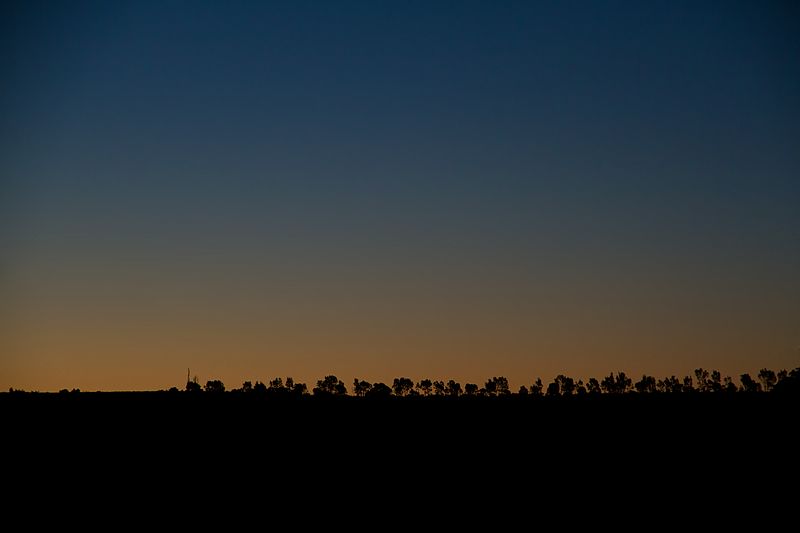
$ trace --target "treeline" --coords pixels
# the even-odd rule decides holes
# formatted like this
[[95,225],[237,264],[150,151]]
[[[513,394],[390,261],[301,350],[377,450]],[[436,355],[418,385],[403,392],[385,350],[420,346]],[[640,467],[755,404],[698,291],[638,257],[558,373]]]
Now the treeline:
[[[442,381],[426,379],[416,382],[406,377],[395,378],[390,386],[381,382],[372,383],[356,378],[349,390],[343,381],[331,374],[318,381],[310,393],[305,383],[295,382],[291,377],[274,379],[266,383],[245,381],[241,387],[227,391],[234,394],[249,394],[285,397],[314,396],[350,396],[370,398],[405,397],[487,397],[518,396],[522,397],[642,394],[749,394],[800,391],[800,369],[775,371],[763,368],[754,379],[750,374],[741,374],[738,385],[731,377],[723,377],[719,371],[699,368],[694,371],[694,375],[681,378],[673,376],[661,379],[646,375],[635,382],[623,372],[612,373],[602,379],[590,378],[585,382],[560,374],[546,387],[540,378],[529,385],[523,385],[516,392],[512,391],[506,377],[493,377],[486,381],[482,387],[474,383],[467,383],[463,386],[454,380]],[[202,387],[196,377],[186,383],[185,391],[191,393],[226,393],[226,387],[221,380],[210,380]],[[180,392],[174,386],[170,392]]]

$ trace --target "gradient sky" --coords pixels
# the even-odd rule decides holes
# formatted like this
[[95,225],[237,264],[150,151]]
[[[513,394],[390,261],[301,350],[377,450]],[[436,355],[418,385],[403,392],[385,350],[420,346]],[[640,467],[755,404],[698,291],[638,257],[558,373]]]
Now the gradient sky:
[[480,382],[493,375],[507,375],[514,387],[563,372],[583,378],[620,370],[637,376],[685,374],[702,365],[730,374],[800,366],[800,11],[795,2],[496,2],[282,2],[3,2],[0,18],[0,388],[149,389],[183,385],[187,366],[202,380],[220,378],[229,386],[285,374],[310,383],[326,374],[386,381],[400,375]]

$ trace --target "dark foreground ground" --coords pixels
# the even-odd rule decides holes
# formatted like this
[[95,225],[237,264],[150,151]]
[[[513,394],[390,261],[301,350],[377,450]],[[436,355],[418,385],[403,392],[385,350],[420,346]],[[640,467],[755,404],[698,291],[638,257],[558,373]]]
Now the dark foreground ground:
[[102,495],[106,487],[150,486],[158,501],[197,491],[269,492],[272,504],[283,499],[346,496],[355,507],[389,493],[403,493],[422,504],[450,494],[474,495],[471,505],[457,498],[462,509],[490,498],[530,498],[543,491],[551,498],[618,497],[623,507],[630,498],[650,498],[660,504],[678,505],[713,497],[728,503],[766,497],[775,505],[798,497],[798,397],[757,394],[633,395],[574,398],[392,398],[372,400],[348,397],[279,399],[228,394],[146,393],[1,394],[0,411],[3,422],[4,455],[12,476],[7,482],[56,487],[61,490],[87,483]]
[[198,394],[155,392],[123,393],[35,394],[0,394],[0,408],[9,440],[34,445],[44,443],[126,450],[139,447],[213,454],[215,450],[275,450],[291,454],[324,455],[326,451],[402,452],[406,454],[425,452],[447,454],[502,450],[515,459],[539,449],[558,455],[576,451],[591,456],[594,452],[618,455],[655,450],[677,454],[690,450],[771,451],[773,458],[798,449],[798,398],[763,394],[637,395],[559,398],[405,398],[367,399],[348,397],[272,398],[230,394]]

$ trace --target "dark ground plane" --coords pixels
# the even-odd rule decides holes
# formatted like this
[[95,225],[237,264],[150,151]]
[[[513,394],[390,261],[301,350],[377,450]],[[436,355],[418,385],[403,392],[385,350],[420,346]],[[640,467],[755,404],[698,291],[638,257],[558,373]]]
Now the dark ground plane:
[[276,398],[231,394],[194,394],[182,392],[86,392],[77,394],[0,394],[0,405],[7,442],[95,446],[100,450],[118,447],[225,449],[248,451],[270,448],[291,454],[311,450],[324,454],[324,450],[451,453],[460,452],[503,451],[503,455],[518,458],[535,448],[559,455],[577,448],[590,455],[593,450],[620,455],[650,449],[680,451],[712,449],[762,450],[771,446],[774,453],[800,450],[796,433],[799,396],[770,394],[610,395],[576,397],[416,398],[386,398],[322,397]]
[[237,499],[268,498],[272,510],[301,498],[327,502],[344,498],[349,509],[382,503],[394,513],[411,511],[396,499],[382,500],[383,496],[402,494],[421,505],[445,505],[439,500],[455,495],[459,513],[493,502],[546,499],[650,498],[658,506],[705,505],[710,493],[733,506],[766,498],[774,505],[797,496],[798,396],[770,394],[606,395],[593,397],[399,398],[312,397],[274,398],[227,393],[135,392],[60,394],[0,394],[5,456],[14,474],[8,481],[19,488],[15,496],[49,489],[71,498],[70,485],[88,486],[92,498],[105,501],[136,486],[148,486],[148,495],[162,503],[178,497],[235,494]]

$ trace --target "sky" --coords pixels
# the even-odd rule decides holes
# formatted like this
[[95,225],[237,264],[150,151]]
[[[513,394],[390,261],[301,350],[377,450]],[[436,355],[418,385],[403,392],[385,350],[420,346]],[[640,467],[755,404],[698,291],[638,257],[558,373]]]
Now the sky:
[[622,371],[630,375],[684,375],[699,367],[720,369],[724,375],[800,366],[800,9],[794,2],[484,1],[341,1],[123,1],[115,2],[2,2],[0,19],[0,388],[110,390],[158,389],[184,385],[188,368],[202,381],[219,378],[229,385],[287,375],[310,384],[325,375],[389,382],[396,376],[483,382],[490,376],[506,375],[514,387],[561,373],[584,378]]

